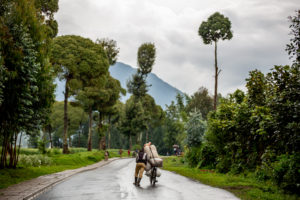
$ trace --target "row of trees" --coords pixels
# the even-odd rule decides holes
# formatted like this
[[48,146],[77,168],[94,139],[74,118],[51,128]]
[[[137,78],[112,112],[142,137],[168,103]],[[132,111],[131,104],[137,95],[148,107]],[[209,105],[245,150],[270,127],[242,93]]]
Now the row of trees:
[[125,93],[124,89],[121,88],[119,81],[111,77],[108,70],[110,66],[115,63],[119,50],[116,46],[116,42],[107,39],[94,42],[89,39],[83,38],[79,36],[69,35],[55,38],[51,50],[51,61],[60,80],[65,80],[64,103],[64,123],[63,146],[63,152],[68,153],[68,114],[68,99],[71,95],[75,97],[73,104],[82,107],[89,117],[89,123],[88,150],[91,151],[92,147],[91,145],[92,131],[93,111],[97,111],[99,115],[98,120],[98,134],[102,135],[99,144],[99,149],[105,149],[105,143],[103,143],[103,126],[102,122],[105,115],[110,115],[113,111],[113,107],[120,96],[120,93]]
[[[72,120],[68,120],[68,96],[73,95],[76,100],[71,102],[71,108],[75,111],[72,106],[78,106],[84,110],[88,115],[89,122],[88,145],[88,150],[92,150],[92,144],[93,132],[97,132],[99,143],[99,149],[105,149],[107,144],[111,148],[111,132],[115,127],[119,135],[124,134],[128,139],[129,148],[132,149],[132,139],[135,138],[134,144],[141,145],[143,132],[146,131],[146,141],[149,141],[148,132],[151,126],[155,126],[160,123],[163,116],[163,112],[160,106],[156,105],[154,99],[147,93],[149,85],[146,82],[147,75],[151,72],[155,59],[155,46],[151,43],[142,44],[138,50],[138,67],[137,71],[128,82],[128,90],[132,95],[125,104],[118,102],[121,93],[125,94],[125,90],[121,88],[119,81],[111,77],[107,68],[115,63],[118,50],[115,45],[111,40],[97,40],[96,43],[78,36],[62,36],[54,39],[53,49],[51,57],[51,61],[55,67],[60,79],[66,81],[64,108],[64,131],[63,144],[64,152],[68,152],[68,145],[67,140],[69,136],[69,143],[71,143],[71,134],[77,134],[77,138],[80,139],[81,130],[81,126],[85,121],[85,114],[81,114],[80,125],[78,120],[73,122],[77,125],[77,130],[73,130],[68,134],[68,129],[69,125]],[[52,122],[50,122],[50,129],[57,133],[61,130],[61,125],[57,128],[55,112],[53,112]],[[103,55],[101,57],[101,48],[105,46]],[[109,57],[109,63],[104,60]],[[96,50],[92,53],[93,45]],[[49,139],[52,137],[50,131]],[[97,125],[93,123],[97,121]],[[93,127],[97,126],[97,130]]]

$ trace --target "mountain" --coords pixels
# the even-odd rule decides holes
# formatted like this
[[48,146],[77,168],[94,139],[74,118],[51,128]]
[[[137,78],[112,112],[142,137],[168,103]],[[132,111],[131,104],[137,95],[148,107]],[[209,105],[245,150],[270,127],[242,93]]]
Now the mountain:
[[[177,92],[178,93],[183,94],[181,91],[175,88],[161,79],[156,75],[154,73],[150,73],[147,78],[147,84],[151,86],[148,93],[155,99],[156,104],[160,105],[163,109],[165,109],[165,105],[170,105],[171,101],[176,99]],[[123,88],[127,89],[127,85],[126,87],[127,82],[136,71],[137,70],[129,65],[119,62],[118,61],[115,65],[111,66],[109,70],[112,77],[113,77],[119,80]],[[58,101],[62,101],[64,97],[63,95],[64,87],[64,82],[60,81],[56,78],[55,83],[57,84],[56,95],[56,100]],[[124,102],[132,95],[129,93],[127,93],[126,96],[122,96],[121,99],[122,102]]]

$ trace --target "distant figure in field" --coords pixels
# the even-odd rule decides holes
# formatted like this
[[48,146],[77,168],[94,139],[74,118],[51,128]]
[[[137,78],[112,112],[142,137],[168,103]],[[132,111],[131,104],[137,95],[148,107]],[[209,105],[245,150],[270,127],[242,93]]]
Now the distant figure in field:
[[122,158],[122,156],[123,150],[121,149],[119,150],[120,158]]
[[142,178],[143,174],[144,171],[147,163],[147,155],[144,151],[144,148],[140,148],[142,149],[138,152],[136,159],[135,177],[135,182],[133,183],[137,186],[140,186],[140,182]]
[[128,151],[128,157],[130,157],[130,153],[131,153],[129,148]]

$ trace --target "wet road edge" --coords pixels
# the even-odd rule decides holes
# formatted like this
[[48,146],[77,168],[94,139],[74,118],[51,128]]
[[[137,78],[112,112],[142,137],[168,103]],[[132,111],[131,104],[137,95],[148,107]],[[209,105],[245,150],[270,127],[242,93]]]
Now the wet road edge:
[[129,159],[127,158],[120,158],[116,157],[118,158],[111,158],[107,161],[103,160],[94,164],[79,168],[71,170],[67,170],[60,172],[55,173],[41,176],[27,181],[22,182],[18,184],[10,186],[9,187],[4,189],[0,189],[0,200],[29,200],[33,199],[43,193],[54,187],[56,185],[66,180],[72,176],[76,174],[96,169],[97,168],[102,167],[116,160],[123,159]]

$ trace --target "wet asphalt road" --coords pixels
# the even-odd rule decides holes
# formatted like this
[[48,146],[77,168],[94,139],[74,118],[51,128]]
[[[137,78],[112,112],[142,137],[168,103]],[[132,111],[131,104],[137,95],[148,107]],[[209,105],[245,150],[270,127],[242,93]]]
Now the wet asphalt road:
[[122,160],[117,160],[107,165],[94,170],[77,174],[57,185],[50,190],[40,195],[35,199],[42,200],[65,200],[69,199],[76,200],[101,200],[99,199],[112,200],[127,199],[133,200],[137,199],[148,200],[199,200],[234,200],[239,199],[232,194],[224,190],[207,186],[174,173],[161,170],[162,174],[155,187],[150,186],[150,182],[148,176],[143,176],[140,188],[133,185],[135,163],[134,159],[120,159]]

